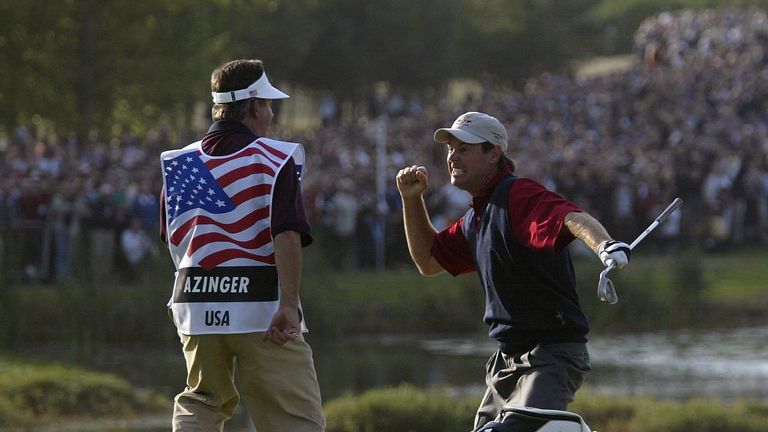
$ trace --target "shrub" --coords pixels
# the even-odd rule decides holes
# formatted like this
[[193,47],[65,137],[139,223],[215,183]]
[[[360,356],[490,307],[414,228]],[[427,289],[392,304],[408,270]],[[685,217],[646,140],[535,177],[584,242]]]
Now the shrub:
[[471,429],[474,416],[479,401],[476,397],[468,398],[452,397],[437,389],[426,391],[405,384],[395,388],[374,389],[357,396],[349,395],[330,401],[325,407],[327,423],[326,432],[414,432],[418,431],[465,432]]
[[20,426],[28,424],[29,418],[16,410],[14,406],[10,401],[3,397],[0,397],[0,428],[11,426]]
[[9,425],[43,421],[65,417],[89,417],[129,415],[147,410],[156,411],[167,406],[167,402],[157,395],[138,392],[122,379],[109,374],[93,372],[58,364],[48,364],[30,363],[14,360],[0,359],[0,368],[4,372],[0,376],[0,425]]
[[746,405],[742,402],[731,405],[725,405],[716,401],[700,400],[694,400],[683,403],[658,403],[654,405],[652,411],[642,412],[634,419],[632,432],[649,432],[663,430],[667,432],[686,432],[690,431],[705,432],[762,432],[768,430],[768,416],[752,413],[745,409]]
[[[729,404],[699,399],[682,402],[670,401],[659,401],[647,398],[634,398],[594,395],[582,390],[568,410],[582,416],[591,429],[602,432],[760,432],[768,430],[768,405],[754,401],[741,401]],[[435,390],[418,390],[406,384],[396,388],[374,389],[356,396],[349,395],[329,402],[325,408],[328,425],[327,432],[414,432],[418,431],[465,432],[469,430],[479,401],[478,397],[454,397]]]
[[[768,255],[765,251],[742,254],[711,255],[693,251],[678,255],[657,255],[644,251],[645,256],[638,255],[627,268],[613,271],[610,276],[616,285],[620,303],[608,306],[597,299],[596,290],[601,264],[593,255],[575,257],[578,294],[593,329],[617,332],[682,327],[753,324],[756,319],[763,320],[768,304],[760,285],[768,276],[764,263]],[[302,299],[312,333],[319,336],[364,335],[375,333],[400,333],[404,329],[430,333],[463,333],[487,330],[483,322],[484,294],[475,273],[455,278],[445,274],[434,277],[422,277],[412,266],[388,271],[339,272],[331,268],[303,272]],[[0,319],[0,346],[6,348],[24,344],[55,341],[86,347],[104,343],[139,343],[158,346],[177,342],[176,332],[168,317],[165,305],[171,292],[172,268],[166,255],[152,261],[140,281],[99,286],[75,283],[23,285],[0,289],[0,302],[4,307]]]

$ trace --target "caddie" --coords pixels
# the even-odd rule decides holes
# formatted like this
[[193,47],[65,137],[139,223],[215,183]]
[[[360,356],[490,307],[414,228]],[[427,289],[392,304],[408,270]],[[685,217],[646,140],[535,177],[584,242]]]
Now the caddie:
[[268,138],[273,117],[272,102],[289,96],[271,84],[260,60],[234,60],[214,69],[211,78],[213,124],[202,139],[180,149],[165,151],[161,156],[164,185],[161,200],[161,239],[167,244],[177,273],[169,306],[182,344],[187,370],[186,388],[174,398],[173,431],[222,431],[225,422],[233,416],[241,398],[235,383],[235,372],[247,410],[259,432],[323,432],[325,425],[320,394],[311,349],[302,335],[306,331],[300,298],[302,248],[313,242],[303,205],[301,187],[304,153],[302,145]]

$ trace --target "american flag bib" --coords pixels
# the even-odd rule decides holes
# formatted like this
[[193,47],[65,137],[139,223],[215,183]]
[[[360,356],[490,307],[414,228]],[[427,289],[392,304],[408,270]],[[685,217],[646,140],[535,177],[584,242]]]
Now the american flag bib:
[[279,306],[279,289],[271,228],[272,193],[277,176],[290,158],[294,157],[299,181],[304,162],[304,150],[300,144],[260,138],[238,152],[224,156],[211,156],[203,153],[200,140],[181,149],[162,152],[161,157],[165,194],[167,241],[176,272],[173,294],[169,303],[179,333],[191,335],[204,334],[265,332]]

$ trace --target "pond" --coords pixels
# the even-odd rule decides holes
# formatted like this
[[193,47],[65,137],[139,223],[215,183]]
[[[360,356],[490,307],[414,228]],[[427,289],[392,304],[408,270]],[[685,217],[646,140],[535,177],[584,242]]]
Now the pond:
[[[616,335],[591,335],[589,346],[593,368],[585,382],[585,387],[598,394],[644,396],[672,399],[699,397],[716,398],[727,401],[739,398],[752,398],[768,401],[768,326],[700,331],[679,331]],[[433,337],[405,335],[330,341],[313,341],[319,378],[326,398],[335,397],[345,392],[358,393],[368,388],[405,382],[421,386],[438,385],[447,386],[458,392],[482,395],[484,388],[484,364],[496,345],[484,335]]]
[[[716,398],[725,401],[741,398],[752,398],[768,402],[768,326],[697,331],[676,331],[615,335],[591,334],[589,346],[593,368],[584,385],[594,394],[648,396],[666,399],[682,399],[694,397]],[[350,393],[356,394],[375,387],[409,383],[420,387],[435,386],[447,387],[458,394],[482,396],[486,358],[495,350],[495,345],[485,334],[430,336],[416,334],[326,339],[315,338],[310,334],[308,339],[314,350],[319,380],[325,401]],[[51,347],[38,347],[24,351],[32,357],[67,361],[118,374],[138,386],[155,389],[170,398],[182,389],[184,378],[184,364],[179,345],[172,344],[161,348],[130,346],[93,349],[86,356],[80,351]],[[247,431],[245,416],[240,412],[227,427],[228,432]],[[140,427],[125,430],[166,430],[170,419],[155,419],[151,423],[154,427]]]

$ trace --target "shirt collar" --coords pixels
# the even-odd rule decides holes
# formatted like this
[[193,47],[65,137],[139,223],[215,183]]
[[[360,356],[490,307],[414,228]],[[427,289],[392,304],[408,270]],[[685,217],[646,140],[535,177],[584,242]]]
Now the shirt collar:
[[[208,131],[209,133],[214,132],[225,132],[242,133],[253,134],[244,124],[238,121],[230,120],[220,120],[212,123]],[[257,138],[255,134],[253,138]]]
[[485,188],[482,193],[476,196],[473,196],[472,201],[471,207],[476,209],[479,208],[483,208],[485,204],[488,200],[492,192],[496,186],[503,178],[512,173],[509,166],[505,166],[496,173],[496,174],[487,184]]

